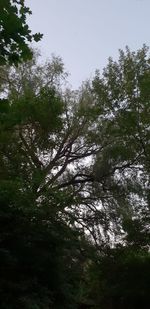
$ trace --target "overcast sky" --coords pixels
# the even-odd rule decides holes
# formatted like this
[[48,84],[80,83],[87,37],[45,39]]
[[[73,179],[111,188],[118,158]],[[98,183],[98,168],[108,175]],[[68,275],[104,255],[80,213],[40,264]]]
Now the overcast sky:
[[127,44],[132,50],[136,50],[146,43],[149,47],[150,43],[150,0],[26,0],[26,4],[32,9],[32,15],[28,20],[31,29],[35,32],[41,32],[44,36],[41,42],[36,44],[41,50],[43,57],[47,58],[53,53],[56,55],[61,56],[66,68],[71,74],[69,80],[73,88],[77,88],[83,80],[90,78],[96,69],[102,69],[107,63],[108,56],[112,56],[116,60],[118,56],[118,48],[124,49]]

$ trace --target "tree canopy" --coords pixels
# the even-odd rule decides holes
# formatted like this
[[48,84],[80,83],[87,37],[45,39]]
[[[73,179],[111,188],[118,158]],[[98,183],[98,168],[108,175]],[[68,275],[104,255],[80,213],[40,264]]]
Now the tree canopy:
[[129,308],[136,308],[139,301],[145,309],[149,301],[148,290],[149,277],[146,271],[150,261],[149,252],[149,209],[150,197],[149,193],[150,143],[149,119],[150,81],[148,47],[144,46],[139,51],[131,52],[128,47],[125,52],[121,50],[117,63],[110,58],[107,66],[101,74],[97,71],[93,80],[85,82],[77,92],[63,86],[66,75],[61,58],[54,57],[43,65],[38,62],[35,55],[31,60],[16,67],[3,67],[5,78],[1,80],[0,123],[0,154],[1,166],[0,171],[1,237],[1,256],[3,273],[0,281],[2,303],[1,308],[53,308],[78,308],[78,303],[105,308]]
[[38,60],[38,53],[31,51],[30,42],[41,40],[41,34],[33,34],[26,22],[26,16],[32,12],[25,5],[24,0],[1,0],[0,7],[0,156],[0,308],[5,309],[68,309],[91,308],[118,309],[136,309],[139,305],[143,309],[147,309],[150,302],[150,255],[149,251],[150,239],[150,195],[149,191],[150,185],[150,64],[149,49],[144,45],[138,52],[133,52],[127,47],[125,51],[120,50],[118,62],[110,58],[106,67],[102,72],[96,71],[93,80],[84,82],[78,91],[73,91],[66,84],[67,75],[61,58],[54,56],[43,65]]

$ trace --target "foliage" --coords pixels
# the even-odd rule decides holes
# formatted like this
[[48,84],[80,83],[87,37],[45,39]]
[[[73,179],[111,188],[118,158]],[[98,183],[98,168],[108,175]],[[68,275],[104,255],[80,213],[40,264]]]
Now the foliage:
[[[114,62],[110,59],[108,66],[104,71],[101,79],[97,73],[92,86],[86,83],[78,93],[74,93],[69,90],[62,92],[61,85],[64,78],[63,65],[60,59],[53,59],[51,63],[47,63],[43,66],[37,65],[35,59],[18,67],[5,72],[7,77],[2,84],[7,94],[7,99],[1,101],[1,126],[2,138],[6,141],[5,146],[6,157],[4,165],[12,163],[12,156],[17,164],[15,170],[23,183],[24,190],[34,190],[35,198],[39,200],[47,199],[51,202],[51,195],[58,196],[58,192],[66,198],[69,192],[69,204],[67,208],[65,202],[61,209],[66,220],[70,220],[79,226],[88,228],[94,239],[99,242],[108,241],[110,237],[120,237],[123,229],[127,232],[127,222],[133,223],[139,217],[143,225],[143,230],[148,225],[149,197],[148,185],[149,181],[149,120],[148,113],[149,99],[147,87],[148,81],[149,60],[147,56],[147,48],[143,47],[137,54],[131,53],[128,49],[126,54],[120,52],[119,63]],[[23,172],[26,177],[22,178]]]
[[[139,220],[141,227],[141,231],[148,233],[149,225],[149,173],[150,163],[149,159],[150,147],[149,141],[150,137],[149,124],[149,72],[149,65],[148,48],[144,45],[143,48],[136,53],[131,51],[127,48],[125,53],[121,50],[118,63],[109,58],[109,65],[104,69],[102,77],[97,73],[93,83],[93,91],[96,101],[101,106],[104,122],[106,126],[106,133],[105,138],[107,138],[108,146],[106,150],[97,158],[96,167],[96,172],[101,173],[103,172],[108,175],[104,182],[106,192],[112,188],[116,196],[117,201],[111,200],[111,213],[109,214],[117,219],[116,229],[121,224],[120,233],[122,228],[128,233],[127,222],[130,222],[130,227]],[[147,245],[149,244],[147,236]],[[118,189],[120,194],[117,194]]]
[[72,230],[64,224],[61,223],[59,219],[53,217],[50,210],[28,210],[18,209],[18,205],[8,206],[1,201],[0,222],[1,243],[0,256],[0,270],[1,274],[0,285],[0,304],[1,308],[60,308],[74,308],[76,301],[76,296],[78,292],[78,282],[82,273],[80,249],[78,242],[79,233]]
[[97,259],[96,263],[91,264],[87,275],[86,282],[87,286],[83,288],[87,293],[86,297],[92,299],[94,304],[95,304],[96,308],[103,308],[114,309],[125,308],[134,309],[138,307],[144,308],[144,309],[148,308],[150,299],[149,293],[150,275],[149,271],[150,269],[150,255],[148,252],[139,250],[134,250],[134,248],[128,247],[118,247],[115,249],[107,249],[104,255],[98,258]]
[[[54,184],[56,188],[50,187],[46,188],[49,172],[53,167],[47,165],[48,155],[52,158],[55,141],[49,139],[49,136],[54,137],[59,135],[63,129],[63,122],[64,104],[59,89],[58,72],[62,70],[61,60],[55,59],[44,68],[34,67],[34,57],[31,62],[26,64],[23,77],[21,68],[11,69],[10,73],[13,83],[8,83],[10,87],[7,91],[7,98],[0,100],[0,126],[1,130],[0,137],[0,156],[1,160],[0,177],[0,211],[1,231],[0,249],[1,271],[0,290],[1,308],[76,308],[78,300],[79,288],[79,283],[83,270],[83,263],[86,258],[86,251],[89,247],[82,231],[78,231],[76,227],[68,223],[63,209],[73,203],[68,190],[62,191],[57,188],[57,178]],[[29,75],[35,86],[31,88],[31,84],[27,78]],[[52,172],[50,177],[56,177],[56,173]],[[39,185],[43,189],[38,193]],[[3,86],[6,90],[7,83]],[[33,68],[33,73],[28,75],[30,70],[30,74]],[[46,73],[49,79],[45,78]],[[53,71],[54,66],[57,70]]]
[[74,308],[80,302],[90,306],[93,302],[98,306],[118,308],[127,308],[127,302],[132,309],[137,306],[137,302],[141,302],[142,309],[149,300],[147,285],[149,276],[146,270],[149,265],[149,168],[150,139],[149,122],[149,91],[150,87],[148,50],[145,46],[134,54],[127,47],[126,52],[121,51],[118,63],[110,59],[102,75],[97,72],[92,83],[86,81],[76,93],[66,88],[64,83],[66,76],[61,59],[54,57],[43,65],[38,63],[35,54],[32,60],[14,67],[3,66],[3,73],[5,77],[1,79],[0,122],[0,158],[1,162],[0,173],[1,255],[3,270],[0,285],[2,303],[0,308],[20,308]]
[[32,53],[28,43],[33,41],[39,41],[43,35],[37,33],[33,35],[26,22],[26,18],[27,14],[32,14],[29,8],[25,6],[24,0],[1,0],[0,5],[1,18],[0,19],[0,65],[8,64],[16,64],[22,60],[26,60],[32,58]]

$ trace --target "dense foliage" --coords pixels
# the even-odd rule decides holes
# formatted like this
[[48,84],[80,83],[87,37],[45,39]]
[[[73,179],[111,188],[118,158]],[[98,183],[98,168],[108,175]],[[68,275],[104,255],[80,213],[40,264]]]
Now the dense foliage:
[[149,98],[149,65],[148,50],[145,46],[136,53],[120,51],[119,62],[114,62],[111,58],[101,77],[98,71],[92,83],[86,82],[77,93],[62,86],[66,76],[61,59],[55,57],[44,65],[37,64],[36,55],[28,62],[15,67],[2,67],[6,78],[1,80],[1,91],[3,98],[0,102],[0,144],[1,170],[0,174],[1,222],[1,268],[3,269],[1,279],[1,308],[20,308],[30,308],[35,305],[39,308],[77,308],[78,303],[83,303],[111,308],[135,308],[140,301],[142,308],[146,308],[149,300],[148,291],[149,276],[147,270],[149,266],[149,167]]
[[[119,309],[124,308],[133,309],[139,307],[146,309],[149,303],[150,270],[150,255],[149,251],[150,239],[149,229],[150,225],[150,195],[149,191],[150,179],[150,123],[149,119],[150,105],[150,61],[147,46],[135,53],[126,48],[126,52],[120,51],[118,63],[110,58],[107,66],[101,74],[97,71],[93,80],[85,82],[78,91],[73,91],[65,85],[67,75],[61,59],[54,57],[43,65],[39,64],[36,52],[28,62],[19,64],[21,60],[29,59],[31,54],[27,41],[41,37],[32,35],[26,23],[26,14],[31,12],[24,5],[24,1],[1,1],[2,20],[0,25],[1,43],[0,61],[2,65],[0,72],[0,197],[0,308],[5,309],[87,308]],[[10,65],[18,63],[18,67]],[[9,20],[13,24],[11,29]]]
[[38,33],[33,35],[26,22],[26,18],[27,14],[31,14],[32,13],[29,8],[25,6],[24,0],[1,0],[0,3],[0,65],[3,65],[9,63],[11,64],[14,63],[16,64],[22,60],[26,60],[32,57],[32,53],[28,43],[33,40],[38,41],[41,39],[42,35]]

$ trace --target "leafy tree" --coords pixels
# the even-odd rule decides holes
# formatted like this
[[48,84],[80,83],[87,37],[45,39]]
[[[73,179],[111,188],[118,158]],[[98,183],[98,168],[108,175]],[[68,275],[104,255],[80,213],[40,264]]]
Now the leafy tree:
[[[75,230],[70,229],[67,225],[62,223],[58,218],[52,216],[51,210],[40,209],[42,210],[33,209],[27,210],[25,205],[18,203],[11,205],[10,188],[7,188],[9,196],[7,200],[8,205],[6,205],[6,198],[1,198],[0,221],[0,231],[1,235],[0,248],[0,271],[1,275],[0,284],[0,304],[1,308],[43,308],[76,308],[77,297],[80,277],[82,273],[82,260],[80,251],[81,241],[79,245],[78,238],[83,236]],[[28,201],[29,207],[33,207],[30,200]],[[10,203],[8,200],[10,197]]]
[[8,64],[16,64],[22,60],[26,60],[32,58],[32,53],[28,43],[33,40],[38,41],[41,39],[42,35],[38,33],[33,35],[26,22],[26,18],[27,14],[31,14],[32,13],[29,8],[25,6],[24,0],[1,0],[0,5],[1,18],[0,19],[0,65]]
[[[34,58],[30,62],[16,69],[11,68],[10,75],[6,71],[7,82],[5,78],[4,89],[7,89],[7,98],[0,100],[0,125],[1,129],[0,140],[0,157],[2,161],[0,172],[0,211],[1,231],[0,249],[1,271],[0,290],[1,308],[76,308],[78,303],[79,283],[83,270],[83,263],[87,255],[86,251],[89,246],[82,231],[78,231],[67,219],[64,208],[70,207],[73,198],[68,190],[61,191],[57,186],[57,177],[52,188],[48,183],[48,190],[46,186],[49,175],[56,177],[54,169],[50,172],[53,167],[48,166],[48,159],[52,160],[55,142],[50,137],[56,138],[63,128],[64,105],[59,86],[61,72],[64,79],[62,63],[59,59],[54,59],[43,68],[35,65]],[[38,192],[40,184],[42,189]]]
[[97,73],[92,86],[87,82],[77,94],[68,90],[62,91],[61,85],[65,77],[61,60],[54,58],[51,63],[47,63],[43,66],[36,64],[35,59],[17,68],[6,72],[7,77],[3,84],[7,95],[7,101],[1,101],[1,130],[4,141],[3,145],[6,158],[1,159],[4,165],[9,164],[16,164],[12,168],[17,174],[17,182],[21,180],[21,184],[24,188],[24,192],[34,192],[34,198],[42,203],[52,203],[52,198],[60,196],[61,212],[64,218],[77,226],[88,229],[97,243],[109,242],[112,237],[118,241],[122,234],[128,220],[132,222],[139,217],[145,231],[149,223],[149,192],[148,188],[149,178],[149,119],[148,115],[149,97],[147,87],[149,80],[149,59],[147,55],[147,49],[144,45],[142,50],[132,54],[127,48],[126,54],[121,51],[118,63],[114,62],[110,59],[107,67],[104,71],[101,78]]
[[[125,53],[120,50],[119,62],[114,62],[110,57],[108,65],[104,70],[102,75],[97,71],[92,86],[92,93],[96,102],[101,106],[101,116],[100,121],[106,129],[104,138],[107,138],[108,146],[96,157],[94,170],[96,177],[100,180],[103,174],[103,184],[106,193],[105,210],[107,220],[106,233],[108,240],[102,250],[97,251],[97,258],[89,264],[85,273],[85,281],[82,286],[82,298],[89,300],[95,304],[96,308],[128,308],[133,309],[138,307],[145,308],[149,307],[149,287],[150,283],[149,278],[150,261],[149,248],[150,241],[149,226],[150,228],[149,203],[149,152],[149,78],[149,61],[148,48],[144,46],[143,49],[134,54],[127,48]],[[98,195],[101,187],[97,185]],[[107,196],[107,191],[110,191],[110,197]]]
[[[98,71],[92,83],[88,82],[84,83],[79,91],[75,92],[65,88],[62,84],[66,76],[61,59],[55,57],[44,65],[38,64],[35,57],[30,61],[17,67],[3,68],[5,77],[1,82],[1,93],[3,98],[0,102],[0,182],[2,213],[2,219],[8,216],[8,230],[11,229],[12,218],[18,218],[19,225],[13,234],[16,241],[13,247],[17,248],[15,254],[12,247],[11,231],[7,234],[7,229],[3,231],[2,251],[8,255],[8,262],[4,269],[12,266],[9,279],[5,284],[6,289],[2,291],[3,296],[8,288],[7,282],[12,282],[17,295],[26,299],[42,308],[42,304],[56,308],[64,308],[76,306],[80,298],[83,278],[85,273],[88,281],[88,266],[92,265],[99,275],[98,265],[102,266],[102,273],[91,281],[91,287],[86,287],[86,295],[92,297],[89,291],[100,290],[104,284],[104,294],[100,298],[95,294],[95,304],[105,304],[105,299],[114,296],[113,304],[125,304],[129,297],[122,293],[130,277],[128,271],[134,264],[134,260],[140,268],[146,270],[149,242],[148,230],[149,226],[149,117],[149,63],[148,50],[145,46],[136,53],[120,51],[119,62],[114,62],[111,58],[101,77]],[[105,267],[105,261],[111,267],[114,260],[118,261],[113,276],[123,267],[123,280],[120,297],[117,293],[118,283],[113,279],[109,288],[109,276]],[[35,290],[29,293],[30,287],[28,279],[30,272],[20,272],[19,287],[14,281],[13,271],[20,269],[20,264],[27,268],[28,260],[32,277],[35,282]],[[94,240],[99,265],[91,262],[94,257],[87,258],[85,247],[89,250],[88,241],[82,241],[84,237]],[[125,249],[109,249],[119,244],[125,246]],[[53,284],[49,274],[57,280]],[[114,258],[108,258],[107,249]],[[23,260],[20,251],[24,252],[25,260]],[[44,298],[38,293],[39,289],[46,292],[41,292]],[[117,282],[122,281],[119,273]],[[112,295],[111,286],[116,291]],[[57,303],[58,295],[62,303]],[[39,245],[44,249],[38,252]],[[122,296],[127,300],[121,303]],[[144,264],[140,264],[144,255]],[[146,273],[142,280],[147,280]],[[25,239],[20,246],[21,239]],[[9,241],[7,247],[5,240]],[[133,274],[137,271],[133,268]],[[44,280],[40,279],[44,274]],[[65,265],[69,268],[67,272]]]
[[86,274],[86,279],[84,283],[86,282],[86,287],[84,286],[82,288],[86,293],[86,299],[91,299],[97,308],[103,308],[114,309],[125,308],[134,309],[138,307],[138,306],[145,309],[148,308],[150,299],[149,295],[150,273],[149,275],[150,263],[150,255],[148,252],[139,250],[138,251],[128,247],[121,247],[121,246],[114,249],[107,249],[103,255],[99,256],[95,262],[90,265],[87,273]]

